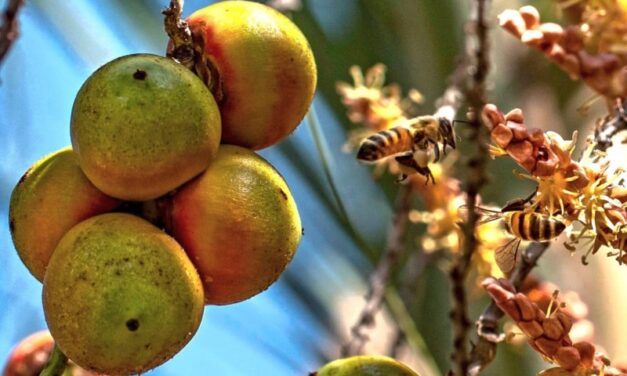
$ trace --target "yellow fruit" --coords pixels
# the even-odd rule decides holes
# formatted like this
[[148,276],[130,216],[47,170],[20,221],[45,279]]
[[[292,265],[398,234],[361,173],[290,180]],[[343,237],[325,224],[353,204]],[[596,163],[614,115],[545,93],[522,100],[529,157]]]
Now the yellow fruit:
[[87,79],[78,93],[72,110],[71,127],[72,143],[82,169],[95,186],[111,196],[127,200],[146,200],[158,197],[174,189],[204,170],[212,160],[219,144],[221,131],[219,111],[213,97],[201,80],[183,66],[168,59],[154,55],[136,54],[118,58],[102,66]]
[[[261,4],[245,1],[227,1],[214,4],[193,13],[187,20],[202,57],[202,61],[209,61],[218,78],[217,95],[223,122],[222,142],[258,149],[273,145],[291,133],[304,117],[313,98],[317,81],[315,60],[308,42],[300,30],[288,18],[271,8]],[[203,77],[208,68],[201,66],[198,70]]]
[[43,281],[45,270],[49,260],[60,239],[68,230],[81,221],[93,216],[111,211],[119,205],[120,201],[106,195],[93,186],[81,170],[71,148],[66,148],[45,157],[33,165],[23,176],[15,187],[11,196],[9,215],[11,233],[15,247],[20,257],[28,269],[39,281]]
[[406,365],[389,357],[377,355],[362,355],[336,360],[329,363],[324,366],[317,371],[316,376],[420,376]]
[[229,304],[246,299],[264,290],[276,280],[293,257],[301,237],[301,223],[295,202],[283,178],[267,161],[248,149],[230,145],[222,145],[215,160],[204,173],[178,190],[171,201],[167,217],[169,221],[166,226],[181,244],[198,270],[204,285],[206,302],[210,304]]
[[61,240],[51,259],[44,279],[43,302],[46,319],[51,333],[60,349],[71,359],[81,367],[108,374],[127,374],[144,372],[166,361],[179,351],[192,337],[200,323],[204,306],[202,285],[195,269],[177,242],[158,228],[138,217],[122,213],[110,213],[90,218],[73,227]]

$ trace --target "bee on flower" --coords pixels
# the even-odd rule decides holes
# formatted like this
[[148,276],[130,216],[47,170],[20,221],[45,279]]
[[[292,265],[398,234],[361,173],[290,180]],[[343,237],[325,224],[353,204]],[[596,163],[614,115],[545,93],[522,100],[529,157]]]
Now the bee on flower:
[[568,236],[565,246],[573,252],[585,239],[591,243],[581,260],[585,263],[589,255],[596,253],[603,245],[612,248],[611,254],[622,264],[627,247],[627,218],[623,168],[610,168],[612,159],[608,158],[606,153],[599,151],[592,139],[587,139],[588,144],[580,159],[576,160],[572,157],[576,139],[576,132],[571,140],[565,140],[553,132],[543,132],[538,129],[530,129],[525,125],[522,111],[514,110],[504,116],[494,105],[488,104],[482,111],[482,118],[489,130],[494,144],[491,149],[492,156],[508,155],[528,172],[515,174],[521,177],[529,179],[536,183],[536,191],[529,199],[524,209],[525,213],[553,218],[562,223],[561,230],[565,229]]

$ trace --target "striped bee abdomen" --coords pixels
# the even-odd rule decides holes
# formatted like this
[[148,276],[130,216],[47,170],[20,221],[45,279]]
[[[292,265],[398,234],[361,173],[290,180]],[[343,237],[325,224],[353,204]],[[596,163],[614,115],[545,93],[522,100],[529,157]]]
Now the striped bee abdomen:
[[413,142],[413,130],[404,126],[398,126],[374,134],[365,139],[361,144],[357,154],[358,160],[371,161],[375,161],[388,156],[402,152],[411,151]]
[[537,213],[530,213],[518,211],[507,212],[504,218],[508,231],[516,237],[525,240],[529,240],[542,242],[550,240],[560,235],[564,230],[566,226],[563,222],[551,216]]

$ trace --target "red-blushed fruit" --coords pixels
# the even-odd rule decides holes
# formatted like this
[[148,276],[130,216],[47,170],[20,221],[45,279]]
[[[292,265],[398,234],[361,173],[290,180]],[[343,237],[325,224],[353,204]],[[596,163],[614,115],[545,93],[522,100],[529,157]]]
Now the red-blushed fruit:
[[81,168],[94,185],[111,196],[126,200],[142,201],[159,197],[174,189],[201,172],[209,165],[218,148],[221,131],[219,110],[213,97],[201,80],[186,68],[170,59],[150,54],[137,54],[120,57],[102,66],[87,79],[77,94],[72,110],[71,123],[71,139]]
[[198,270],[205,289],[205,301],[209,304],[229,304],[249,298],[266,289],[278,278],[292,258],[300,241],[302,229],[297,207],[286,183],[279,173],[267,161],[248,149],[230,145],[222,145],[215,160],[205,172],[178,190],[166,210],[166,227],[181,244]]
[[[48,360],[54,346],[54,340],[48,331],[45,330],[34,333],[20,341],[14,348],[9,356],[2,372],[2,376],[32,376],[39,375],[45,366]],[[70,361],[67,366],[63,376],[96,376],[99,374],[82,369]]]
[[87,219],[72,228],[61,240],[50,260],[43,284],[43,308],[48,326],[61,351],[81,367],[108,374],[121,374],[142,373],[168,360],[184,347],[198,329],[204,308],[202,284],[194,267],[179,244],[162,230],[136,216],[123,213],[109,213]]
[[89,181],[80,168],[75,155],[71,148],[65,148],[43,158],[32,166],[23,176],[15,187],[11,196],[9,214],[10,227],[13,241],[18,254],[28,269],[39,281],[43,281],[45,270],[51,256],[61,237],[72,227],[83,220],[96,215],[112,211],[119,205],[120,201],[104,194]]
[[[316,66],[312,51],[304,35],[288,18],[271,8],[261,4],[245,1],[227,1],[214,4],[193,13],[187,20],[202,58],[196,69],[201,77],[207,76],[209,71],[213,71],[213,82],[217,78],[216,94],[223,122],[222,143],[238,145],[254,149],[260,149],[275,144],[293,131],[304,117],[312,101],[316,85]],[[211,64],[211,69],[207,69],[207,62]]]

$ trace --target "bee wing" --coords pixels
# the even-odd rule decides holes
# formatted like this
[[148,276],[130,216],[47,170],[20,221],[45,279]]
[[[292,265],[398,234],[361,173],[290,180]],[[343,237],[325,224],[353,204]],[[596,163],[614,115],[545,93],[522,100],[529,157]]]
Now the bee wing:
[[495,260],[499,268],[505,275],[509,275],[513,270],[516,264],[519,246],[521,241],[519,238],[514,238],[506,243],[506,244],[500,247],[495,250]]
[[[494,221],[499,219],[502,217],[502,213],[498,211],[493,210],[479,206],[475,206],[475,211],[479,217],[477,223],[479,225]],[[469,214],[468,205],[464,204],[458,207],[458,213],[459,217],[466,221],[468,220]]]

